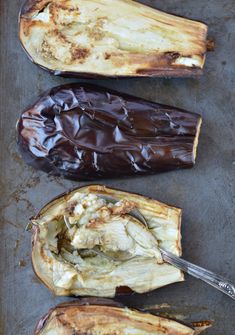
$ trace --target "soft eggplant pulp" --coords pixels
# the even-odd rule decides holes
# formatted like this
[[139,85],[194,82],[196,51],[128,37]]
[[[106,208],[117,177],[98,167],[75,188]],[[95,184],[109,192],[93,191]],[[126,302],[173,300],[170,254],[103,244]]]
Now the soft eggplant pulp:
[[168,14],[131,0],[49,0],[27,0],[20,13],[19,18],[20,39],[23,46],[32,61],[47,70],[57,75],[68,75],[90,77],[105,77],[176,76],[189,76],[201,74],[205,62],[207,47],[207,26],[203,23]]
[[182,168],[191,168],[195,162],[201,123],[200,115],[187,112],[177,108],[166,106],[128,95],[90,85],[70,84],[53,88],[44,94],[31,106],[23,112],[18,123],[18,141],[20,152],[27,163],[52,175],[59,175],[76,180],[89,180],[101,178],[108,178],[144,174],[150,174]]
[[[119,288],[128,288],[137,293],[144,293],[169,284],[183,280],[183,275],[180,270],[163,261],[158,246],[162,247],[177,255],[181,255],[181,210],[142,196],[97,185],[82,187],[56,199],[44,207],[37,216],[32,219],[33,228],[32,247],[32,262],[35,273],[47,287],[57,295],[95,296],[108,297],[114,297]],[[135,208],[139,210],[144,216],[148,223],[148,228],[135,218],[130,215],[130,211]],[[110,196],[118,200],[117,204],[112,204],[102,199],[101,195]]]

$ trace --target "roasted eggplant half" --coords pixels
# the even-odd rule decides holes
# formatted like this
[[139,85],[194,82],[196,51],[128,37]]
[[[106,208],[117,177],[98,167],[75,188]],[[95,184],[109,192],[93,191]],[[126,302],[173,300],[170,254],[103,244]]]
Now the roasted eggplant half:
[[23,112],[18,123],[18,142],[21,153],[26,162],[36,168],[47,172],[53,175],[59,175],[76,180],[89,180],[101,178],[109,178],[133,175],[154,173],[182,168],[191,168],[195,162],[201,122],[200,115],[192,113],[176,108],[162,105],[131,96],[93,86],[73,84],[53,88],[45,93],[32,105]]
[[210,322],[201,322],[199,327],[192,327],[167,318],[145,313],[125,307],[120,304],[107,299],[98,300],[94,299],[83,299],[61,304],[50,310],[38,323],[35,330],[34,335],[94,335],[108,335],[106,334],[118,335],[197,335],[209,326]]
[[201,74],[205,62],[207,47],[207,26],[203,23],[168,14],[146,6],[135,1],[125,0],[27,0],[22,9],[19,16],[19,33],[21,42],[30,59],[35,63],[57,75],[68,75],[88,77],[99,77],[106,76],[110,77],[171,76],[189,76]]
[[[31,220],[32,228],[32,262],[35,273],[47,287],[57,295],[93,296],[114,297],[116,293],[127,292],[127,288],[132,291],[139,293],[143,293],[184,279],[182,272],[174,266],[164,263],[159,250],[159,246],[177,255],[181,255],[181,209],[170,206],[143,196],[113,189],[100,185],[91,185],[79,188],[50,202]],[[143,216],[147,222],[147,228],[139,219],[137,213]]]

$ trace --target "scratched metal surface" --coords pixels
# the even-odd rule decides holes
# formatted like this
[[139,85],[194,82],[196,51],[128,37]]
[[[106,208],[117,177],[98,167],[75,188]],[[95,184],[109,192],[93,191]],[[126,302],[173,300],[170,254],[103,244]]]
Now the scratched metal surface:
[[[142,193],[183,208],[183,249],[185,258],[230,278],[235,282],[235,232],[234,228],[235,162],[234,120],[235,92],[235,62],[234,58],[235,40],[235,0],[196,0],[168,0],[166,1],[142,1],[148,4],[170,12],[205,21],[209,24],[210,34],[216,41],[216,51],[208,55],[204,76],[200,79],[174,79],[102,80],[97,83],[159,102],[170,104],[200,113],[204,121],[200,140],[197,164],[193,170],[181,171],[147,177],[104,181],[108,185]],[[17,17],[21,1],[14,0],[8,1],[0,0],[1,50],[0,58],[1,80],[0,104],[1,112],[1,150],[0,154],[1,174],[1,224],[0,259],[1,334],[30,335],[36,322],[51,307],[67,298],[56,298],[34,277],[30,261],[30,234],[23,231],[28,219],[44,204],[59,193],[82,184],[61,179],[49,178],[44,174],[33,170],[24,164],[18,154],[15,141],[15,124],[22,109],[44,90],[55,85],[75,80],[54,77],[33,65],[26,57],[20,46],[17,36]],[[204,334],[225,335],[234,335],[235,323],[235,303],[225,296],[195,279],[187,277],[186,282],[173,285],[145,295],[135,295],[118,298],[128,305],[138,307],[150,306],[154,308],[163,307],[162,311],[171,316],[187,321],[209,319],[215,320],[214,326]]]

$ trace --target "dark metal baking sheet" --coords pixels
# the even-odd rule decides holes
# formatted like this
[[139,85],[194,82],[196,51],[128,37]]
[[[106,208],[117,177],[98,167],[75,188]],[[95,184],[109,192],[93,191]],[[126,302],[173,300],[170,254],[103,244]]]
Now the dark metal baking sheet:
[[[158,102],[170,104],[203,114],[204,119],[200,141],[197,164],[194,169],[146,177],[104,181],[108,185],[141,193],[184,208],[182,229],[184,257],[198,264],[229,277],[235,282],[235,232],[234,228],[235,164],[234,118],[235,94],[235,0],[229,0],[176,0],[165,1],[142,1],[148,4],[173,13],[205,21],[209,24],[209,35],[216,40],[216,51],[208,55],[204,76],[199,79],[154,79],[104,80],[96,82],[105,86],[140,96]],[[12,0],[8,1],[0,0],[0,36],[1,42],[0,51],[1,90],[0,94],[1,122],[1,150],[0,154],[1,170],[1,238],[0,242],[1,276],[0,290],[1,304],[1,334],[8,335],[12,334],[27,335],[31,334],[37,320],[52,306],[68,299],[54,297],[34,276],[30,261],[30,234],[23,231],[28,219],[46,202],[59,193],[82,184],[49,177],[26,166],[18,155],[15,140],[15,124],[22,109],[44,90],[61,83],[76,81],[51,76],[31,63],[26,57],[20,46],[17,36],[17,18],[21,1]],[[214,319],[214,326],[204,334],[225,335],[234,335],[235,323],[235,306],[234,301],[193,278],[187,277],[185,282],[169,286],[145,295],[134,295],[118,298],[128,305],[138,307],[151,306],[157,311],[159,307],[168,315],[186,320]]]

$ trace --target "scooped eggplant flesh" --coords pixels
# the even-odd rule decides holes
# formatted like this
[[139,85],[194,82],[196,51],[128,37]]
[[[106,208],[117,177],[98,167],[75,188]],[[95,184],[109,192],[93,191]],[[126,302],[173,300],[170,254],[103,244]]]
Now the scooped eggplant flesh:
[[32,61],[55,74],[68,74],[90,76],[186,76],[201,74],[205,60],[207,48],[207,26],[203,23],[168,14],[131,0],[47,0],[28,0],[22,8],[20,15],[20,39],[23,46]]
[[[181,237],[180,230],[181,210],[142,196],[112,189],[97,184],[77,189],[51,202],[32,220],[33,228],[32,261],[35,272],[45,285],[57,295],[96,296],[111,297],[115,296],[116,291],[123,287],[128,288],[135,292],[144,293],[169,284],[183,280],[183,272],[168,264],[163,262],[159,248],[161,246],[177,255],[181,255]],[[148,223],[148,228],[139,220],[131,214],[134,209],[139,211],[144,216]],[[117,199],[118,202],[114,204],[107,200],[107,196]]]
[[147,335],[194,335],[199,334],[200,330],[196,330],[190,327],[173,320],[146,313],[141,312],[124,307],[117,307],[109,301],[105,301],[101,304],[94,301],[91,305],[87,298],[83,303],[83,300],[71,302],[59,305],[48,312],[39,322],[35,330],[34,335],[91,335]]

